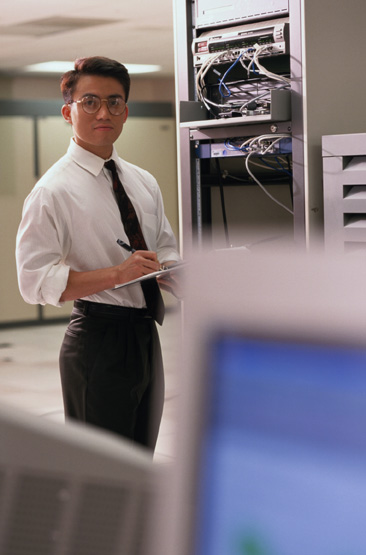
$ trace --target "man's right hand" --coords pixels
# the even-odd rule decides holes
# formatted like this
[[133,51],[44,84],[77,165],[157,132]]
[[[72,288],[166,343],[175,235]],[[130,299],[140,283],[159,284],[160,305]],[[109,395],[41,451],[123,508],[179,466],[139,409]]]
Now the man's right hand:
[[156,253],[152,251],[137,250],[122,263],[118,266],[116,268],[118,279],[117,284],[122,284],[159,270],[160,266]]

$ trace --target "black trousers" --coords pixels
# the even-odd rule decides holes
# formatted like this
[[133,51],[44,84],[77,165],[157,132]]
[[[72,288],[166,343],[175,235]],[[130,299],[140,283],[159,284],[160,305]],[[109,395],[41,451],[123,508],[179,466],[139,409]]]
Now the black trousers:
[[154,320],[150,318],[145,310],[113,306],[76,300],[62,345],[60,355],[60,370],[65,416],[100,427],[132,440],[152,450],[155,448],[162,414],[164,399],[164,375],[159,337]]

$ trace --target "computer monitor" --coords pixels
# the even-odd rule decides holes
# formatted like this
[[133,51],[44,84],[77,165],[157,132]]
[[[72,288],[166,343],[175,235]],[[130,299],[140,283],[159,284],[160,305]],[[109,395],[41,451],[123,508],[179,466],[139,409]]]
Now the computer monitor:
[[366,550],[364,518],[366,507],[366,263],[360,258],[330,258],[320,253],[313,256],[290,252],[252,254],[224,253],[201,256],[188,274],[185,307],[185,336],[182,353],[182,391],[177,434],[177,459],[165,523],[166,534],[160,552],[184,555],[318,555],[364,554]]
[[149,551],[149,524],[159,486],[160,466],[153,464],[151,455],[136,445],[96,429],[75,423],[61,424],[28,414],[10,407],[0,406],[0,554],[5,555],[147,555]]

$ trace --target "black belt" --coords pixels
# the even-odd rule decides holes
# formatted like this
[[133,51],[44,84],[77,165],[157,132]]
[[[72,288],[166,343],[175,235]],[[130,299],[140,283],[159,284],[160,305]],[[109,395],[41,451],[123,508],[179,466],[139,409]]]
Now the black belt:
[[141,309],[101,303],[97,303],[78,299],[74,301],[74,308],[86,315],[93,315],[101,317],[109,317],[122,320],[129,320],[143,318],[152,318],[148,313],[147,309]]

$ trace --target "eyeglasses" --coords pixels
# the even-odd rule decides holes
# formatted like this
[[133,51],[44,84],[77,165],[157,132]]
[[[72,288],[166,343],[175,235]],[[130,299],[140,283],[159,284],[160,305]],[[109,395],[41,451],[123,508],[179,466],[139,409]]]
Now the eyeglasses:
[[93,114],[99,111],[103,102],[106,102],[109,112],[113,115],[117,116],[123,114],[126,108],[126,102],[122,97],[118,96],[111,96],[106,99],[102,99],[95,95],[86,95],[79,100],[72,100],[69,104],[74,103],[81,104],[83,111],[88,114]]

